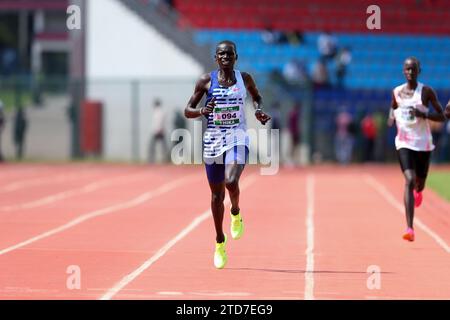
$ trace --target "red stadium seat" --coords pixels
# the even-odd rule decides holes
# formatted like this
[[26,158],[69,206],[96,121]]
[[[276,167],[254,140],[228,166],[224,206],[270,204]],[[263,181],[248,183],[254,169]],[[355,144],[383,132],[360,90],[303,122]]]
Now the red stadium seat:
[[[271,25],[286,31],[298,29],[305,31],[319,32],[326,29],[336,32],[369,32],[366,27],[365,20],[367,16],[361,14],[371,2],[358,0],[349,0],[344,3],[333,0],[318,0],[311,2],[292,0],[282,0],[275,2],[271,0],[231,0],[223,2],[216,2],[208,0],[175,0],[175,8],[196,27],[243,29],[260,29]],[[412,0],[380,0],[376,3],[382,8],[382,21],[383,31],[395,33],[443,34],[448,35],[450,30],[449,24],[445,22],[450,20],[450,0],[427,0],[418,5]],[[205,20],[205,16],[212,20],[210,21]]]

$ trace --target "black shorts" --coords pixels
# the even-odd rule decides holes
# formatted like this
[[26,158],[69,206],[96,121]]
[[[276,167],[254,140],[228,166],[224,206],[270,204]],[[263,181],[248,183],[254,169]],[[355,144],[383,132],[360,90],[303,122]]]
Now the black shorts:
[[409,169],[414,171],[417,177],[424,179],[427,177],[429,168],[430,161],[431,151],[415,151],[410,149],[404,148],[400,148],[402,149],[397,150],[398,157],[402,171],[403,172]]

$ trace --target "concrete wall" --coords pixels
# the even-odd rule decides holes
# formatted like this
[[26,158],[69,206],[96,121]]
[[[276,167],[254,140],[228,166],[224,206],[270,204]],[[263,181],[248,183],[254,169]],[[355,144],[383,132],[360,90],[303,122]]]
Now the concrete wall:
[[[203,71],[202,66],[161,35],[151,26],[146,23],[116,0],[96,0],[87,2],[86,53],[86,75],[89,79],[86,92],[88,99],[101,101],[104,106],[104,125],[103,129],[104,143],[104,158],[114,160],[129,160],[133,158],[132,114],[138,114],[139,120],[138,154],[141,160],[146,160],[151,118],[151,106],[156,97],[160,98],[168,114],[172,116],[174,108],[183,109],[192,93],[196,79]],[[166,123],[169,130],[172,119],[169,116]],[[133,81],[138,81],[139,85],[133,87]],[[139,110],[132,111],[133,103]]]

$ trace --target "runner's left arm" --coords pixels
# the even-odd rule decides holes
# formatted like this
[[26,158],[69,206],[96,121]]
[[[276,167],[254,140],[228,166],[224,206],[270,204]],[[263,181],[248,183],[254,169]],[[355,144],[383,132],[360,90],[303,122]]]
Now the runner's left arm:
[[246,88],[252,97],[253,103],[255,110],[255,116],[257,119],[259,121],[264,125],[272,118],[266,113],[262,110],[263,105],[261,96],[254,80],[250,74],[243,72],[242,74],[243,78]]
[[426,90],[426,103],[431,102],[432,105],[436,112],[432,113],[425,113],[415,109],[415,115],[418,117],[423,117],[421,118],[432,120],[432,121],[443,122],[445,121],[445,117],[442,106],[437,98],[437,96],[434,90],[430,87],[424,87],[424,90]]
[[450,119],[450,100],[449,100],[446,106],[445,111],[445,117],[448,119]]

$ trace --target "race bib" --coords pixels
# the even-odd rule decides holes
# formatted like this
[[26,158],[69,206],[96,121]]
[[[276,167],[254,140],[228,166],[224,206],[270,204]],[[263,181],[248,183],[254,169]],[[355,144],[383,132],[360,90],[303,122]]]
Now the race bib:
[[412,106],[406,106],[408,107],[399,108],[399,113],[400,121],[406,124],[412,124],[416,123],[416,118],[414,114],[414,107]]
[[229,126],[239,124],[240,120],[240,106],[226,106],[222,107],[216,106],[214,110],[214,123],[215,125],[224,126]]

